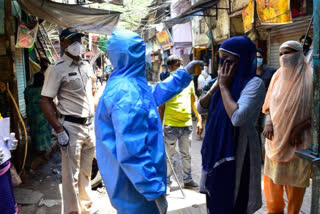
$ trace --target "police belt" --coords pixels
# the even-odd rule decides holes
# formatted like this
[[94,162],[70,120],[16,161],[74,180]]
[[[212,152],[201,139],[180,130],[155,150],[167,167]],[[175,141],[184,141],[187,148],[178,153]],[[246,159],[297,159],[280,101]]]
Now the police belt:
[[87,125],[87,126],[92,124],[93,120],[93,117],[84,118],[76,117],[68,115],[64,115],[62,116],[64,119],[64,121],[68,121],[69,122],[83,125]]

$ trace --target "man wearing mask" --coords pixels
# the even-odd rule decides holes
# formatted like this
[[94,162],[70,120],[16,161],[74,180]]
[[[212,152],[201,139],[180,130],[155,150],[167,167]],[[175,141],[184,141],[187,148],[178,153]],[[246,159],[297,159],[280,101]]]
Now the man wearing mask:
[[179,69],[165,81],[149,86],[146,80],[145,69],[145,56],[146,46],[143,40],[138,34],[124,30],[116,30],[108,40],[107,53],[114,68],[98,104],[95,119],[95,130],[97,142],[97,158],[99,169],[108,193],[110,201],[119,214],[163,214],[167,213],[166,188],[166,161],[161,122],[156,108],[183,90],[191,82],[194,66],[200,62],[192,62],[183,69]]
[[[256,72],[257,76],[261,78],[263,80],[265,87],[267,93],[267,91],[272,77],[276,71],[276,69],[272,67],[264,65],[263,59],[264,57],[264,53],[262,49],[258,48],[257,49],[257,68]],[[263,130],[264,126],[264,121],[265,117],[261,110],[256,126],[256,129],[259,135],[259,140],[261,145],[262,153],[262,160],[264,160],[264,145],[265,139],[262,135]]]
[[265,65],[263,60],[264,56],[264,53],[262,49],[258,48],[257,49],[257,68],[256,72],[257,76],[261,78],[263,81],[265,85],[266,90],[267,90],[270,82],[273,75],[276,71],[276,69],[270,66]]
[[[301,36],[299,41],[301,45],[303,45],[303,49],[304,55],[308,64],[313,68],[313,49],[311,49],[312,41],[311,37],[308,36],[305,38],[305,35],[303,35]],[[304,43],[304,39],[305,40],[305,44],[302,43]]]
[[170,76],[170,73],[166,64],[163,64],[162,67],[162,71],[160,75],[160,80],[163,81]]
[[202,96],[203,92],[203,87],[212,80],[212,77],[210,73],[209,75],[209,69],[208,64],[209,63],[205,62],[203,67],[201,73],[198,78],[198,83],[197,87],[199,88],[196,89]]
[[[85,35],[72,28],[68,28],[63,30],[60,36],[60,41],[61,47],[64,51],[63,56],[47,68],[45,79],[41,95],[42,95],[41,106],[46,118],[55,131],[61,149],[62,163],[62,178],[63,200],[64,213],[78,213],[85,214],[94,213],[90,196],[91,189],[90,182],[92,161],[94,156],[95,148],[95,142],[93,122],[94,108],[94,100],[92,90],[95,80],[91,65],[87,62],[82,60],[81,56],[82,50],[82,45],[81,38]],[[57,107],[52,100],[57,97],[58,102]]]

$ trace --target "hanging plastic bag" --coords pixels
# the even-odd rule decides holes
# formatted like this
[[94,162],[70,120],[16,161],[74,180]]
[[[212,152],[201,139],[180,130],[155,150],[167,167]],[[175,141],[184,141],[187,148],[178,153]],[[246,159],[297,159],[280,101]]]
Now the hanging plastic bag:
[[38,27],[38,23],[31,29],[30,29],[24,24],[19,24],[17,36],[16,48],[31,48],[33,45],[37,37]]
[[13,164],[11,164],[10,171],[12,178],[12,183],[13,187],[15,187],[19,186],[22,182],[22,181],[15,168]]

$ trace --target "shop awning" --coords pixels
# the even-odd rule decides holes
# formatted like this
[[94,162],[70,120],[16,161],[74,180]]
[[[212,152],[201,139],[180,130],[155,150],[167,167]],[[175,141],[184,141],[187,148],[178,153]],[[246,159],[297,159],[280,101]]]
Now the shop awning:
[[110,34],[115,28],[119,20],[120,12],[97,9],[84,7],[80,5],[76,5],[64,4],[54,2],[47,0],[18,0],[21,7],[25,12],[31,15],[36,16],[42,19],[46,20],[59,26],[60,27],[74,27],[82,31],[95,33],[102,34]]
[[[182,24],[190,21],[192,17],[197,16],[204,16],[203,13],[204,10],[212,9],[216,9],[218,1],[219,0],[200,0],[180,15],[174,18],[164,21],[167,26],[167,27],[171,27],[176,24]],[[215,7],[215,8],[212,7],[216,6]]]

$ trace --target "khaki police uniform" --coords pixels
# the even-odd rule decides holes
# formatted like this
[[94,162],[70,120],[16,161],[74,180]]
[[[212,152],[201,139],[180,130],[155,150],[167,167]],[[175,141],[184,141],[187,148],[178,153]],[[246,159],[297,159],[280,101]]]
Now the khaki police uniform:
[[94,76],[91,65],[87,61],[74,62],[74,60],[66,55],[65,55],[50,66],[45,73],[45,80],[41,95],[52,98],[57,97],[57,109],[60,115],[59,120],[67,131],[70,138],[69,145],[65,148],[61,148],[62,160],[62,176],[63,198],[63,207],[64,213],[74,212],[83,214],[90,213],[92,204],[90,197],[91,191],[91,187],[90,183],[92,163],[95,151],[95,140],[93,120],[94,110],[94,101],[92,93],[92,77]]

